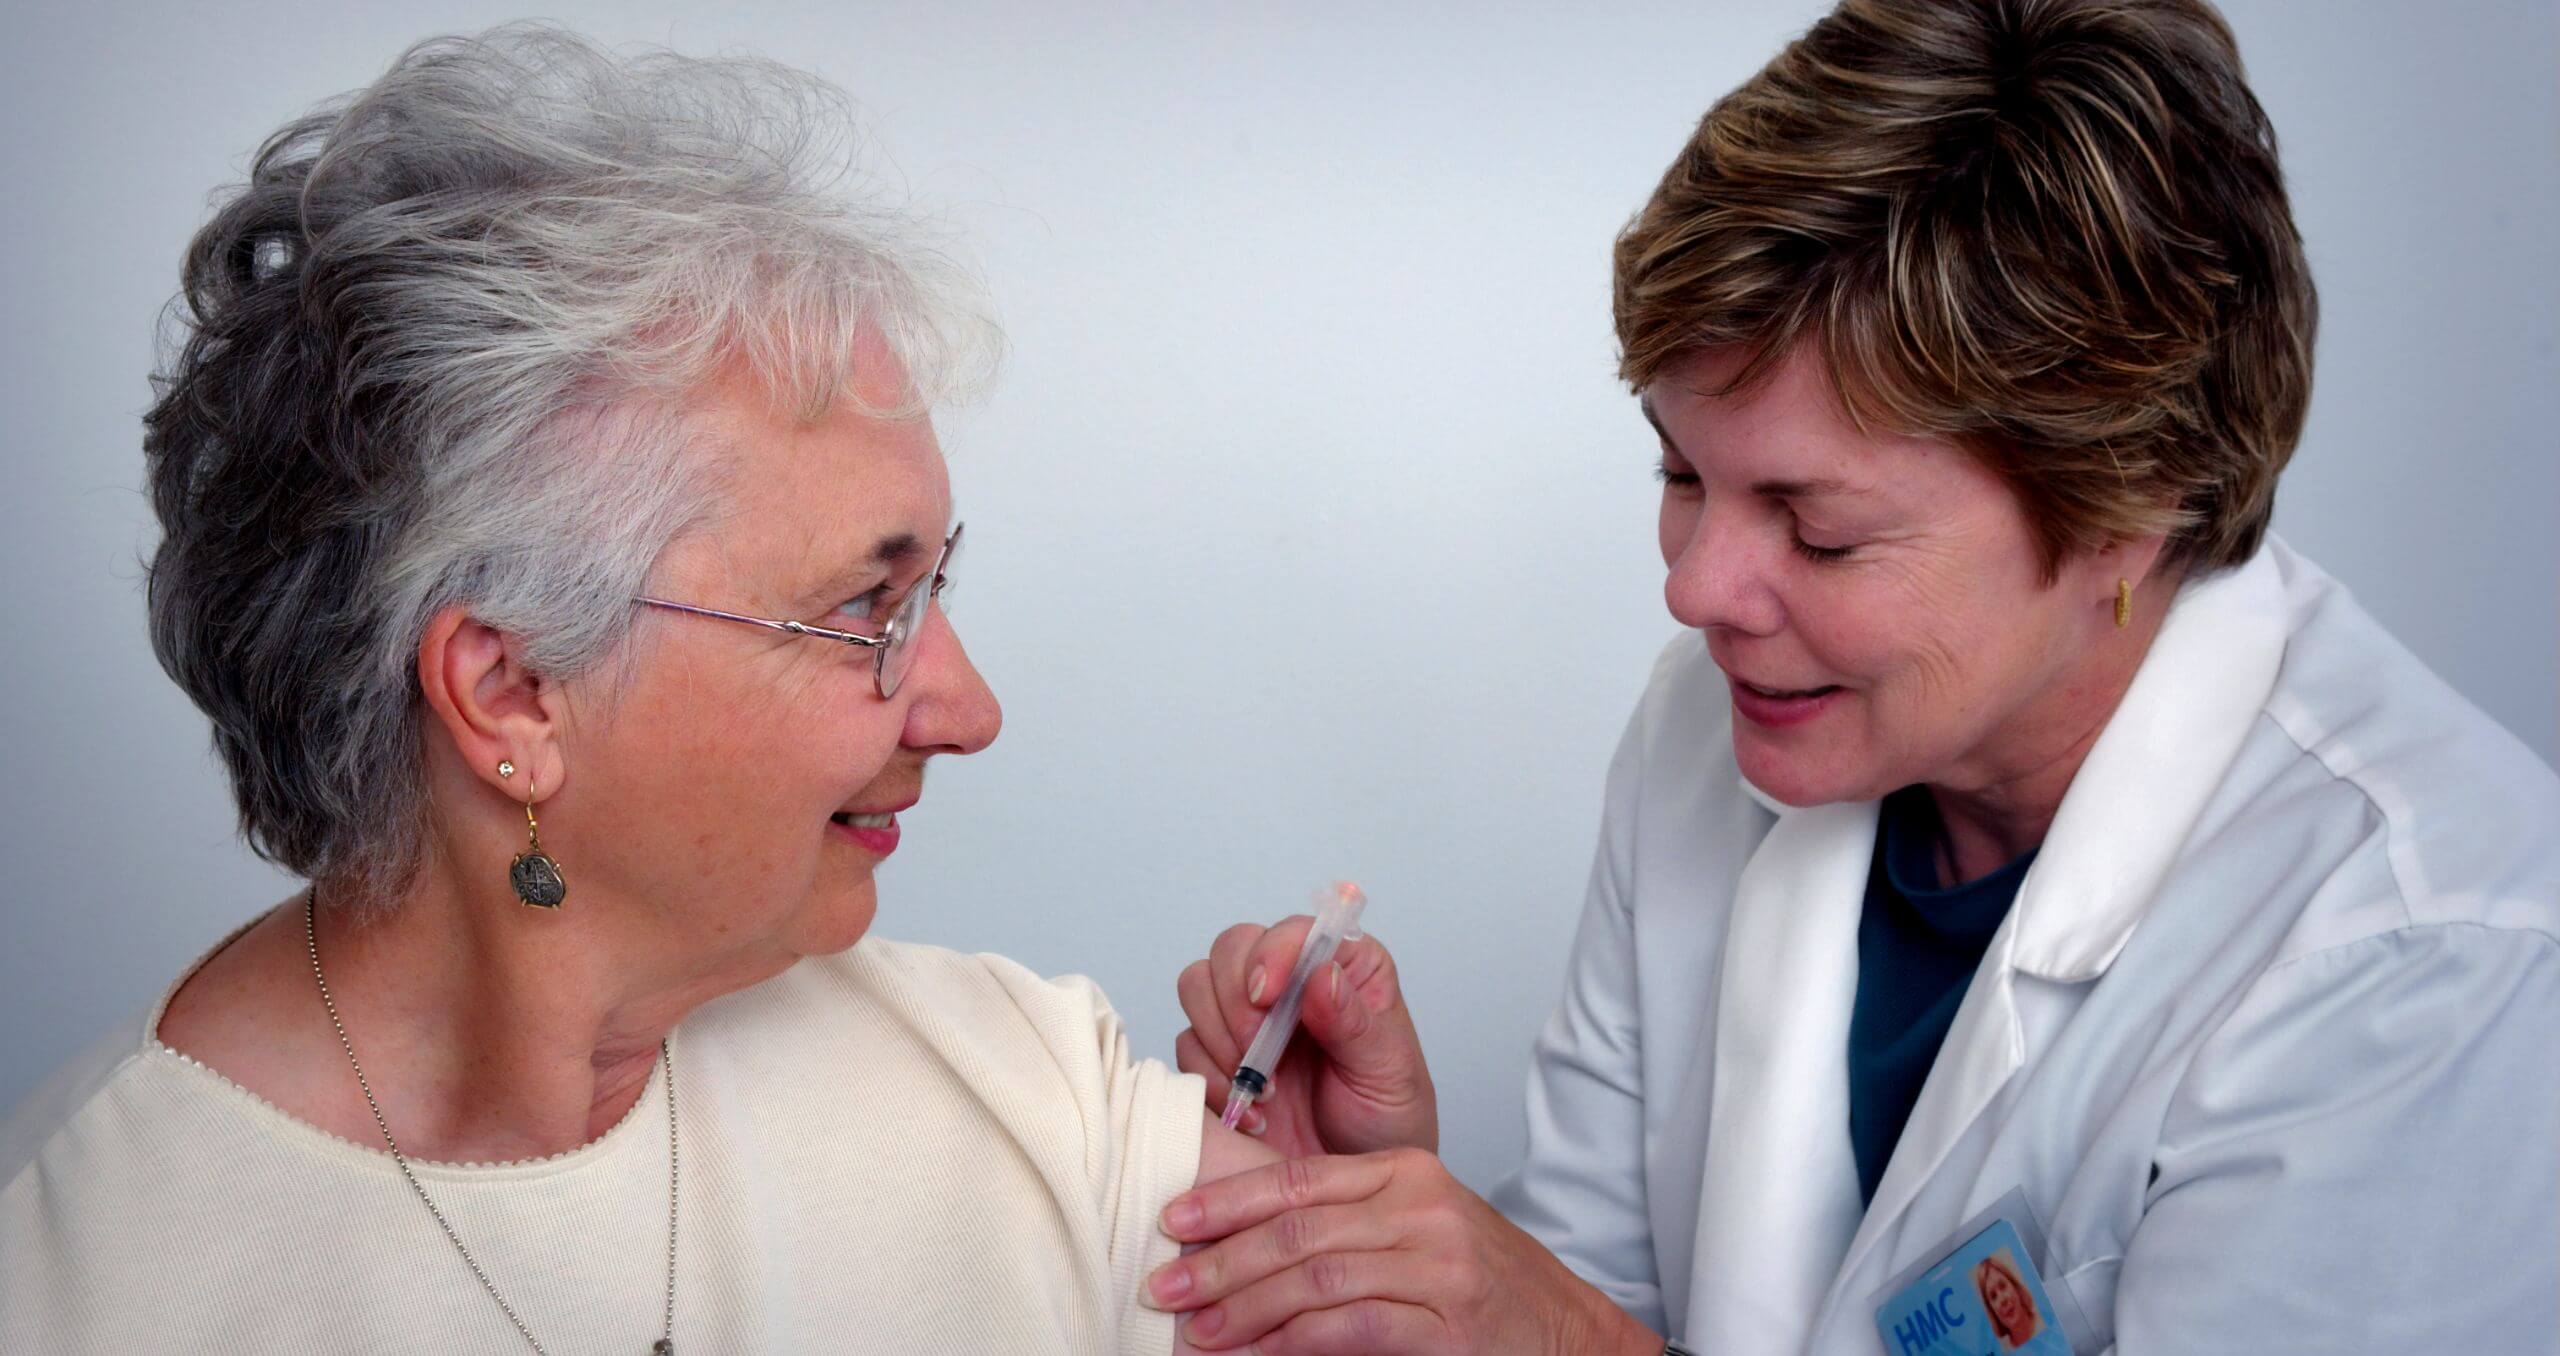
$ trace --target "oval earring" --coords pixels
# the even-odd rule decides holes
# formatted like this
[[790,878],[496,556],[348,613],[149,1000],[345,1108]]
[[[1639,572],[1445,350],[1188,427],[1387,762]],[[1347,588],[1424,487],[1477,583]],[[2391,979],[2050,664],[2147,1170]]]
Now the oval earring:
[[2119,630],[2128,626],[2132,609],[2131,587],[2128,579],[2120,578],[2114,613],[2115,625]]
[[[564,877],[557,863],[543,852],[538,836],[538,824],[535,817],[533,787],[529,778],[526,790],[525,810],[529,843],[528,849],[511,860],[508,874],[511,887],[521,902],[531,908],[558,909],[565,900],[567,889]],[[497,766],[501,778],[511,778],[515,770],[511,762],[503,761]]]

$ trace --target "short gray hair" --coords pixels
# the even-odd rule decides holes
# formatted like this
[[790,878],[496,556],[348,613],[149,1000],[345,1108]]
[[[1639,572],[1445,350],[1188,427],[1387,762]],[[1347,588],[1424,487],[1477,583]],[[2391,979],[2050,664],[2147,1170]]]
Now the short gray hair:
[[455,604],[514,639],[531,669],[557,680],[592,670],[625,647],[637,595],[669,543],[717,510],[717,459],[681,403],[728,362],[742,359],[783,409],[808,415],[852,396],[855,346],[876,334],[903,373],[901,402],[866,413],[910,418],[985,378],[1000,346],[980,291],[911,214],[845,199],[858,141],[843,93],[815,77],[760,59],[616,54],[548,25],[510,25],[414,45],[378,80],[278,129],[191,243],[144,437],[151,497],[164,534],[147,567],[152,644],[163,666],[209,716],[251,848],[286,869],[379,899],[408,882],[423,861],[429,821],[415,649],[430,617]]

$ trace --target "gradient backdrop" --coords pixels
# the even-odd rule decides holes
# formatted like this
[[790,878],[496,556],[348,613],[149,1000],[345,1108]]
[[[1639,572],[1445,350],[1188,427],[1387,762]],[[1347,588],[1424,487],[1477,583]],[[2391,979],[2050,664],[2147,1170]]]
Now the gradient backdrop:
[[[1007,320],[1015,357],[998,387],[944,426],[971,547],[955,619],[1009,711],[1005,736],[985,757],[941,765],[885,878],[880,931],[1095,974],[1157,1055],[1182,1026],[1172,978],[1229,921],[1280,916],[1336,875],[1369,887],[1374,928],[1398,949],[1443,1092],[1449,1162],[1481,1187],[1519,1151],[1519,1086],[1578,911],[1606,757],[1669,623],[1653,543],[1652,439],[1612,374],[1606,250],[1704,108],[1821,11],[1804,0],[1606,6],[879,3],[707,4],[558,4],[549,14],[611,41],[759,52],[820,70],[855,93],[896,176],[965,237]],[[516,4],[434,0],[392,5],[253,1],[15,7],[1,51],[0,334],[0,862],[0,1107],[170,979],[222,933],[293,888],[242,850],[201,718],[159,672],[146,647],[137,562],[152,539],[137,450],[155,318],[208,196],[285,117],[372,77],[411,39],[523,16]],[[2560,25],[2551,2],[2233,2],[2228,10],[2279,131],[2324,302],[2318,393],[2277,527],[2347,582],[2418,653],[2549,760],[2555,753],[2560,267]]]

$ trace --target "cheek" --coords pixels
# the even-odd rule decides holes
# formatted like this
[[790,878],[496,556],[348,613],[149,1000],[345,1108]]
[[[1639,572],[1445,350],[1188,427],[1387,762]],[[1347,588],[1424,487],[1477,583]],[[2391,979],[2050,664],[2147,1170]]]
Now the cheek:
[[702,880],[764,881],[788,895],[789,877],[806,875],[825,841],[826,818],[885,767],[898,744],[897,712],[874,700],[859,706],[839,700],[835,690],[848,684],[765,677],[762,685],[668,682],[630,695],[579,762],[610,807],[615,856],[628,864],[635,888],[662,885],[682,889]]
[[1917,668],[1932,664],[1941,639],[1928,622],[1926,609],[1906,591],[1876,579],[1824,579],[1817,575],[1784,595],[1788,629],[1820,677],[1870,693],[1894,683]]

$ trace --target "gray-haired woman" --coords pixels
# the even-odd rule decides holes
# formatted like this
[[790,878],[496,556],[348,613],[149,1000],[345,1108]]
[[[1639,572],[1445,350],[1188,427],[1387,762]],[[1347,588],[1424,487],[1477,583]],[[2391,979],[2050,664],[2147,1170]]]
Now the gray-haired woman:
[[540,1349],[1169,1351],[1173,1321],[1136,1303],[1136,1278],[1174,1252],[1155,1220],[1168,1198],[1256,1148],[1204,1121],[1198,1082],[1130,1056],[1116,1017],[1088,983],[1043,981],[1003,961],[870,941],[875,879],[933,756],[984,749],[1000,713],[935,603],[961,536],[927,409],[982,367],[994,339],[965,287],[894,218],[822,195],[839,98],[817,81],[758,61],[620,60],[557,30],[521,26],[417,46],[371,87],[279,131],[186,257],[185,332],[147,421],[151,493],[165,532],[149,575],[153,641],[166,668],[210,716],[250,844],[314,886],[229,936],[148,1012],[60,1074],[0,1128],[0,1334],[25,1351]]

